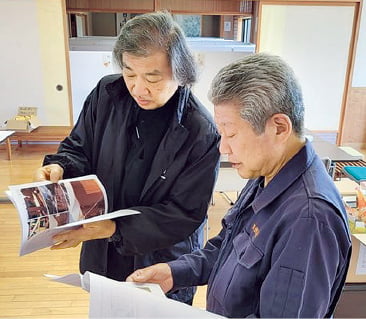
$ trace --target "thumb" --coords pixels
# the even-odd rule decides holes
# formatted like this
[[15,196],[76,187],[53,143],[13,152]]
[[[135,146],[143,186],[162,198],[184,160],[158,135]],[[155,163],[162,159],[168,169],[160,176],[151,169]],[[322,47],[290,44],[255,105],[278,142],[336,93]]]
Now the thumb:
[[47,179],[46,175],[44,171],[43,166],[42,168],[38,168],[35,173],[33,177],[33,180],[36,181],[46,181]]

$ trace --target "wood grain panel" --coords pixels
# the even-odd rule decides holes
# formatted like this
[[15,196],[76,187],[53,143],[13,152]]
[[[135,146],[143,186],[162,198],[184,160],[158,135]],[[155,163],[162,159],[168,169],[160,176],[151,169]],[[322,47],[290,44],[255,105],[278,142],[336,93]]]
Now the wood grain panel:
[[68,12],[79,11],[122,12],[137,12],[135,13],[149,12],[166,9],[174,13],[209,14],[250,14],[252,11],[252,1],[238,0],[227,0],[223,1],[217,0],[154,0],[103,0],[66,0],[66,8]]
[[348,97],[345,110],[344,119],[343,133],[341,143],[343,145],[347,145],[364,148],[366,147],[366,87],[352,87],[349,91]]
[[134,12],[139,13],[146,12],[150,12],[154,11],[154,0],[106,0],[66,0],[66,9],[68,12],[73,11],[84,11],[117,12]]
[[[45,278],[43,274],[48,273],[61,275],[71,273],[78,272],[79,247],[75,249],[54,251],[46,249],[21,257],[18,256],[19,248],[20,228],[16,211],[11,204],[1,203],[0,226],[1,257],[0,258],[0,306],[2,318],[27,318],[31,317],[36,318],[88,318],[89,300],[88,293],[79,288],[52,282]],[[25,169],[30,166],[23,163]]]
[[179,0],[156,0],[156,9],[167,9],[172,12],[177,13],[209,14],[235,14],[252,13],[252,1],[230,0],[223,1],[217,0],[187,0],[183,1]]

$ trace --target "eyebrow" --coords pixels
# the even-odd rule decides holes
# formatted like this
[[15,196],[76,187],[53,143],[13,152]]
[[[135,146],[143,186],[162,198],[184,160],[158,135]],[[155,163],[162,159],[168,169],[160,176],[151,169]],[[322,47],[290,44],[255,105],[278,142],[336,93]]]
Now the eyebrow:
[[125,63],[123,61],[122,66],[124,68],[128,68],[126,69],[132,70],[131,67],[130,67]]
[[216,122],[216,124],[220,126],[227,127],[231,125],[235,125],[234,124],[233,122]]
[[146,73],[146,75],[160,75],[163,73],[158,70],[154,70],[151,72]]
[[[150,72],[145,73],[145,75],[161,75],[162,73],[161,71],[154,69],[156,70],[154,70]],[[122,66],[127,69],[131,71],[133,71],[133,69],[126,64],[124,63],[122,63]]]

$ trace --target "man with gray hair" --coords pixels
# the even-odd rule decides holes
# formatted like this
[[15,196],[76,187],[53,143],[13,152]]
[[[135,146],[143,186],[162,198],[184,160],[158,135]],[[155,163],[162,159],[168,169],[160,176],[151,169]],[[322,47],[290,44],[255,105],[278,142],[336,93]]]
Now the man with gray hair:
[[223,219],[223,228],[217,236],[208,241],[203,249],[168,263],[162,263],[136,271],[128,277],[128,281],[159,283],[165,292],[177,288],[208,284],[207,295],[207,310],[229,317],[241,317],[292,318],[296,317],[315,318],[328,317],[332,315],[344,284],[350,258],[351,246],[346,214],[340,195],[320,159],[309,142],[303,137],[304,108],[301,90],[290,67],[279,57],[266,54],[255,54],[224,67],[213,80],[209,96],[215,107],[215,118],[221,137],[220,152],[226,155],[240,176],[249,180],[235,204]]
[[[134,270],[154,263],[171,261],[183,254],[192,252],[202,247],[203,239],[203,226],[216,177],[219,158],[218,142],[220,138],[211,116],[189,89],[196,79],[195,61],[188,48],[183,32],[169,13],[158,12],[137,16],[126,23],[121,30],[113,51],[115,59],[122,70],[122,74],[103,77],[87,98],[80,116],[70,135],[60,145],[57,154],[47,155],[41,168],[36,173],[36,180],[56,180],[90,174],[96,174],[107,190],[109,212],[127,208],[138,210],[141,214],[89,224],[69,232],[65,232],[54,237],[55,244],[52,249],[68,248],[83,242],[80,260],[80,272],[89,271],[122,281]],[[167,295],[174,299],[191,304],[195,289],[190,287],[172,291]]]

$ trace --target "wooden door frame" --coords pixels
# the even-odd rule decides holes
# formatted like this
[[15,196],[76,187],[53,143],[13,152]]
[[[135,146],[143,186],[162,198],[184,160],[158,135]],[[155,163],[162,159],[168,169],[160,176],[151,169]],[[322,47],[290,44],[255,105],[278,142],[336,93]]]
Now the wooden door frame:
[[66,0],[61,0],[62,11],[64,31],[64,42],[65,52],[66,68],[67,86],[68,90],[67,94],[68,94],[69,116],[69,125],[72,126],[74,125],[73,112],[72,94],[71,75],[70,61],[69,52],[69,47],[68,26],[68,19],[66,9]]

